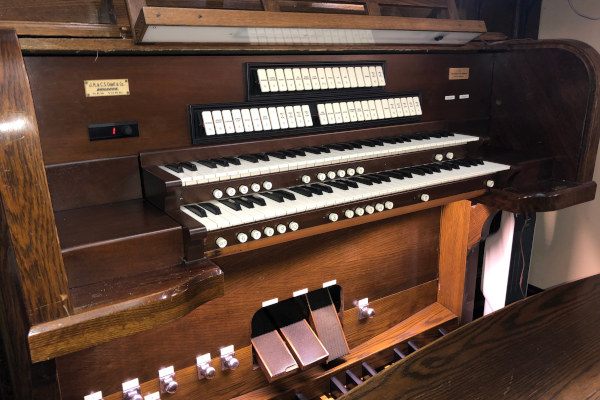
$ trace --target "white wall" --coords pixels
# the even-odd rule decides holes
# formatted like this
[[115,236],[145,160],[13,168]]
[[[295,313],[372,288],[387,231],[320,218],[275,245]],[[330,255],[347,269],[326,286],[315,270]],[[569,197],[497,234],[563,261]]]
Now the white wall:
[[[531,263],[529,283],[542,288],[547,288],[562,283],[600,273],[600,202],[598,190],[594,201],[555,212],[538,214]],[[568,38],[575,39],[588,43],[600,52],[600,20],[592,21],[576,15],[571,9],[567,0],[543,0],[541,12],[539,35],[539,39],[558,38]],[[591,17],[600,18],[600,0],[570,0],[578,11]],[[593,180],[600,183],[600,157],[598,157]]]

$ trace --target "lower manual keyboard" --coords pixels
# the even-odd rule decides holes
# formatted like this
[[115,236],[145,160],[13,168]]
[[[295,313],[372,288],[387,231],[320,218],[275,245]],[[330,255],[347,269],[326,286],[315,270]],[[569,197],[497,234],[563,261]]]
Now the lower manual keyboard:
[[[489,175],[510,169],[510,166],[474,159],[459,159],[368,174],[318,183],[298,186],[285,189],[258,193],[221,200],[215,200],[181,206],[181,210],[205,226],[208,232],[259,222],[274,218],[294,215],[305,212],[404,192]],[[272,236],[276,231],[272,228],[261,230],[255,229],[249,232],[251,238],[258,239],[263,235]],[[297,223],[290,223],[286,225],[276,225],[277,233],[283,233],[288,229],[296,231],[299,227]],[[247,233],[241,232],[236,237],[238,242],[243,243],[249,239]],[[221,248],[227,246],[227,240],[217,237],[216,245]],[[393,208],[393,204],[386,202],[379,211]],[[336,221],[339,215],[332,213],[327,216],[330,221]],[[375,210],[365,209],[364,213],[371,213]],[[360,211],[346,210],[359,213]],[[348,219],[353,216],[345,215]]]

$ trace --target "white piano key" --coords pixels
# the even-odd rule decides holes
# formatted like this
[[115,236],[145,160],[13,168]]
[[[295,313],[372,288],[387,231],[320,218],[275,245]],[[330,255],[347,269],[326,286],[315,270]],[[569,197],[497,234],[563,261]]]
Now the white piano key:
[[225,127],[226,133],[235,133],[235,128],[231,111],[229,110],[223,110],[222,113],[223,120]]
[[277,112],[279,121],[280,129],[288,129],[289,126],[288,123],[286,112],[284,107],[280,106],[281,107],[277,107]]
[[225,128],[222,117],[222,114],[220,110],[215,110],[213,111],[212,112],[212,117],[215,128],[217,135],[224,134],[226,133]]
[[339,103],[339,105],[341,110],[342,118],[342,119],[344,123],[350,122],[349,110],[348,109],[346,102],[343,102]]
[[332,70],[334,79],[335,87],[336,89],[340,89],[343,88],[343,83],[341,75],[340,68],[338,67],[333,67]]
[[384,109],[383,108],[383,104],[381,99],[375,99],[374,102],[378,119],[382,119],[386,118],[385,115]]
[[[325,90],[329,88],[328,85],[327,77],[326,76],[325,69],[320,67],[321,68],[317,68],[317,72],[319,80],[319,85],[321,90]],[[314,82],[313,84],[313,89],[314,87]]]
[[278,92],[279,90],[277,79],[277,77],[274,69],[266,69],[266,72],[270,90],[270,92]]
[[336,122],[333,107],[332,103],[326,103],[325,105],[325,109],[327,116],[328,124],[335,124]]
[[372,120],[376,120],[379,119],[378,112],[377,114],[377,109],[376,105],[375,100],[368,100],[368,102],[369,112]]
[[253,132],[254,128],[253,127],[252,118],[249,109],[242,109],[241,111],[242,119],[244,126],[245,133],[246,132]]
[[416,113],[416,115],[422,115],[422,111],[419,98],[420,97],[416,96],[414,98],[413,96],[413,101]]
[[[336,85],[335,80],[333,75],[333,71],[331,67],[325,67],[324,69],[327,82],[327,88],[330,89],[335,89],[336,87]],[[322,87],[324,86],[322,85],[321,85]]]
[[369,66],[369,72],[372,86],[375,87],[379,86],[379,85],[376,68],[375,66]]
[[301,72],[300,68],[293,68],[292,71],[295,85],[295,89],[298,91],[302,91],[304,90],[304,86]]
[[234,124],[235,132],[238,133],[242,133],[245,131],[241,113],[242,112],[238,109],[234,109],[231,111]]
[[214,124],[212,119],[212,115],[210,111],[204,111],[200,114],[202,115],[203,125],[206,137],[207,136],[211,136],[216,134]]
[[181,206],[180,209],[182,212],[188,215],[195,220],[201,223],[206,227],[207,231],[213,231],[222,228],[218,224],[207,217],[206,218],[202,218],[186,208],[185,206]]
[[346,103],[350,120],[350,122],[354,122],[358,121],[357,115],[355,107],[354,102],[350,101]]
[[289,91],[296,91],[295,82],[292,69],[290,68],[286,68],[284,69],[284,73],[287,89]]
[[310,74],[309,69],[307,68],[300,68],[304,89],[305,90],[313,90]]
[[283,92],[288,90],[287,87],[284,70],[280,68],[274,70],[277,78],[277,83],[279,92]]
[[261,131],[263,130],[259,110],[256,108],[251,108],[250,111],[251,118],[254,131]]
[[259,108],[259,112],[262,126],[263,130],[271,130],[271,126],[269,114],[267,108]]
[[306,127],[310,127],[313,126],[313,123],[310,109],[308,105],[302,105],[301,107],[304,120],[304,124]]
[[373,86],[371,81],[369,67],[367,66],[363,66],[362,69],[362,73],[365,87],[371,87]]
[[295,117],[296,126],[299,127],[305,127],[304,120],[302,109],[300,105],[295,105],[297,106],[293,106],[293,109]]
[[361,107],[364,115],[364,119],[367,121],[372,120],[373,118],[371,115],[370,109],[368,101],[364,100],[362,101],[361,102]]
[[342,113],[341,112],[340,103],[333,103],[332,105],[335,119],[335,123],[338,124],[342,123],[343,121]]
[[[318,72],[317,68],[309,68],[310,80],[311,80],[312,90],[319,90],[321,89],[320,84],[321,78],[320,80],[320,75]],[[324,76],[324,69],[323,71],[323,78]]]
[[378,85],[382,87],[386,85],[385,77],[384,72],[382,66],[376,66],[376,71],[378,83]]
[[270,92],[269,84],[267,76],[266,71],[265,69],[259,69],[258,68],[257,73],[259,84],[260,89],[262,93]]
[[357,66],[359,67],[354,67],[354,69],[357,81],[357,86],[360,87],[365,87],[364,76],[362,71],[362,67]]
[[404,116],[409,116],[411,115],[410,110],[408,106],[407,98],[403,97],[401,98],[400,98],[404,114]]
[[285,111],[288,123],[288,127],[291,128],[296,128],[297,126],[295,117],[294,110],[292,106],[286,106],[285,109]]
[[364,121],[365,119],[364,113],[362,107],[362,103],[359,101],[355,101],[354,104],[358,121]]
[[159,168],[173,175],[181,180],[182,186],[187,186],[194,183],[195,182],[192,176],[191,176],[185,172],[178,173],[178,172],[172,170],[165,166],[160,165]]
[[328,125],[328,119],[326,109],[324,104],[317,104],[317,110],[320,124],[323,125]]
[[416,113],[416,108],[415,110],[413,99],[412,97],[408,97],[407,100],[408,105],[410,114],[412,116],[418,115]]

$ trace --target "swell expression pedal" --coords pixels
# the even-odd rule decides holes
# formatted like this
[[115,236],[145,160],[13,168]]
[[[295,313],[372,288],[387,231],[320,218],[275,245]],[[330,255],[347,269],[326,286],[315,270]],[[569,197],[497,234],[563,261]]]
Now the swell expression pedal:
[[311,322],[314,327],[317,334],[329,354],[327,361],[328,363],[349,353],[349,348],[338,316],[337,311],[330,294],[330,290],[339,290],[339,285],[334,287],[321,289],[312,291],[306,295],[310,311]]

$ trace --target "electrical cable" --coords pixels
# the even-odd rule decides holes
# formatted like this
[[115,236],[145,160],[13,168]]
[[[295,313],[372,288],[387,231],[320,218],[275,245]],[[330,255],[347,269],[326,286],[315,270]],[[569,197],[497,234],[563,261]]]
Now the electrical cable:
[[572,0],[567,0],[570,7],[574,13],[583,18],[590,20],[600,20],[600,17],[591,17],[577,10],[573,4],[572,5]]

